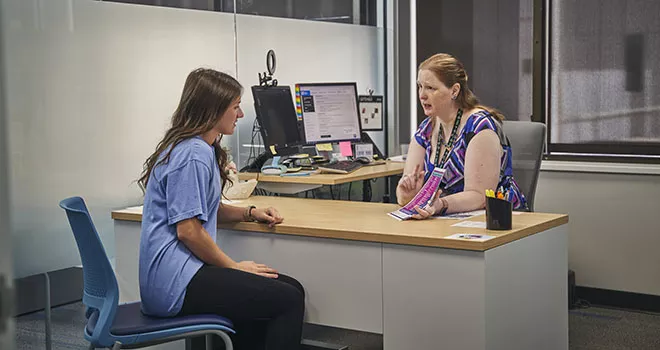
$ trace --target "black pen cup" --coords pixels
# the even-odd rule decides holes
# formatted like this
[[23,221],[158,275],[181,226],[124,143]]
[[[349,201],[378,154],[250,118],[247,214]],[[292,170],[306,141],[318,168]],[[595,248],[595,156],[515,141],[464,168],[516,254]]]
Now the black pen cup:
[[513,206],[511,202],[501,199],[490,197],[486,197],[486,227],[490,230],[512,230],[512,214]]

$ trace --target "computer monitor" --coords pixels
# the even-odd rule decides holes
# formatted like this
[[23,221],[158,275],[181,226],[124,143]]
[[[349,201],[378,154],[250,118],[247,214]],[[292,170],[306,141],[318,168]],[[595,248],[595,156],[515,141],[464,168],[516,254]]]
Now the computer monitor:
[[279,153],[286,152],[287,149],[292,150],[290,153],[297,153],[297,147],[305,142],[301,135],[291,93],[289,86],[252,86],[252,92],[254,100],[256,116],[259,123],[265,148],[269,153],[272,145]]
[[296,99],[300,104],[299,112],[302,120],[305,143],[310,144],[345,141],[359,141],[361,137],[361,127],[360,123],[356,83],[311,83],[307,84],[296,84]]

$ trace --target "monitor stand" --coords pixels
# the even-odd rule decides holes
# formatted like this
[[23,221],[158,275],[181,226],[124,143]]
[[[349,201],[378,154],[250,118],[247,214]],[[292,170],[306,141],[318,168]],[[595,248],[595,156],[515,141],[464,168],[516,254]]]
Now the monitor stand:
[[[263,152],[256,157],[253,161],[245,166],[238,171],[243,172],[253,172],[257,173],[261,171],[261,169],[265,162],[273,156],[269,150]],[[290,146],[288,147],[276,148],[277,155],[284,157],[300,153],[300,146]]]

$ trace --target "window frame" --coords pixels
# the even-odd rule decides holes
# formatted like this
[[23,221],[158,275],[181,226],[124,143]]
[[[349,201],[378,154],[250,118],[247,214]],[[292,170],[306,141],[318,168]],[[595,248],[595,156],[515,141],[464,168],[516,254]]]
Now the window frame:
[[560,143],[552,142],[552,125],[551,121],[552,115],[551,104],[552,92],[552,62],[551,58],[552,46],[552,0],[534,0],[533,39],[533,113],[532,120],[546,124],[546,145],[544,153],[544,159],[553,160],[638,163],[660,164],[660,142],[639,142],[615,141],[580,143]]

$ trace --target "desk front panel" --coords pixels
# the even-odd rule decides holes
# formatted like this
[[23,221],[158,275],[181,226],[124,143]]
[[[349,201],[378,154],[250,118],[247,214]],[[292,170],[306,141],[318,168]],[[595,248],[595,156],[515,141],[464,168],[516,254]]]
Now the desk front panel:
[[267,234],[256,232],[225,230],[218,230],[218,245],[235,260],[252,260],[269,265],[282,273],[295,277],[306,289],[306,322],[382,334],[382,270],[381,265],[382,245],[378,243],[362,242],[320,238]]

